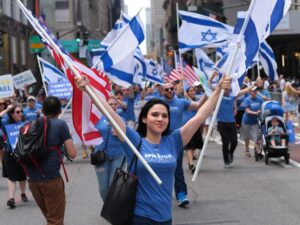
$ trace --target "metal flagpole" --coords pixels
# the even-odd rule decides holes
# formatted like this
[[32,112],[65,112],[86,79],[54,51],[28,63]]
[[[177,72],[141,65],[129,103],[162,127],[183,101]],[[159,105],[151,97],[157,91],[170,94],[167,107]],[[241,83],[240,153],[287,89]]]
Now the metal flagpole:
[[[200,169],[201,164],[203,160],[204,155],[206,151],[208,142],[208,138],[211,134],[217,115],[224,95],[224,89],[222,89],[220,93],[219,98],[217,102],[210,126],[206,137],[205,140],[200,156],[197,163],[195,171],[193,176],[192,181],[195,181]],[[237,44],[235,47],[233,54],[231,56],[228,71],[226,71],[226,76],[228,76],[231,72],[234,62],[238,52],[238,50],[240,47],[239,45],[241,41],[247,25],[249,21],[251,13],[255,4],[256,0],[252,0],[246,17],[245,19],[239,35],[238,37]]]
[[[121,137],[129,146],[146,168],[159,185],[163,184],[162,183],[160,179],[149,165],[141,155],[134,145],[131,142],[126,135],[114,120],[107,110],[106,109],[101,102],[101,100],[97,98],[97,96],[94,91],[90,85],[89,85],[85,87],[85,89],[86,93],[90,96],[96,106],[108,119],[111,123],[114,128],[118,133]],[[55,51],[59,53],[62,58],[63,58],[67,65],[72,71],[75,75],[76,78],[81,77],[81,75],[73,66],[71,61],[70,63],[69,58],[68,58],[63,54],[62,54],[60,50],[56,45],[51,38],[48,37],[48,35],[43,28],[40,27],[40,25],[33,16],[28,13],[27,15],[27,10],[20,0],[17,0],[17,2],[20,7],[25,15],[25,16],[29,18],[28,20],[34,23],[42,34],[47,41],[50,42]]]
[[38,63],[41,76],[43,85],[46,95],[47,96],[48,96],[48,92],[46,87],[45,80],[43,74],[43,72],[41,68],[40,58],[37,54]]

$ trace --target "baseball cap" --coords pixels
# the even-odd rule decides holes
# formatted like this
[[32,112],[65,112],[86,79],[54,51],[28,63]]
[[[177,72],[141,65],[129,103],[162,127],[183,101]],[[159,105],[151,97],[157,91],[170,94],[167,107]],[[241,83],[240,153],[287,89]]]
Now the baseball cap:
[[27,98],[27,102],[29,102],[31,100],[37,101],[36,100],[34,96],[30,96]]

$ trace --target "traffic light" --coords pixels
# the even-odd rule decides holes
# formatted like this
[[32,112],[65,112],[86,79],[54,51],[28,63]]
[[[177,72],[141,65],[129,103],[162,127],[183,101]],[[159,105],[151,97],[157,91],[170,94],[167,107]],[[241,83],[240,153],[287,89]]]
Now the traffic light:
[[81,40],[81,35],[80,31],[77,31],[76,34],[76,41],[79,43]]
[[4,43],[3,36],[4,36],[2,32],[0,32],[0,47],[2,47]]
[[83,34],[83,45],[88,45],[89,37],[89,32],[88,31],[84,31]]

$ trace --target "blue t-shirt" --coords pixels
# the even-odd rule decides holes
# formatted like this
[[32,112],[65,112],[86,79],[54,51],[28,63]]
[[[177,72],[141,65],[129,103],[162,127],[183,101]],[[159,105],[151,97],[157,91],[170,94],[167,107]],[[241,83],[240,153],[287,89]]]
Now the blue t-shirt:
[[[172,197],[174,174],[177,162],[177,157],[179,153],[183,148],[180,130],[178,129],[166,136],[162,136],[160,144],[153,144],[145,139],[142,139],[142,144],[140,150],[141,154],[162,181],[162,185],[158,184],[140,161],[138,159],[137,168],[137,175],[139,179],[136,197],[136,203],[134,215],[146,217],[158,222],[169,221],[172,217]],[[141,138],[137,132],[126,126],[126,134],[127,136],[135,146],[138,146]],[[124,142],[125,152],[129,163],[130,162],[134,154],[127,144]]]
[[36,107],[32,108],[28,108],[28,107],[24,109],[23,112],[24,117],[26,121],[31,121],[36,120],[39,116],[39,111],[38,113],[39,109]]
[[[39,165],[46,176],[44,178],[41,173],[36,166],[32,165],[26,165],[27,170],[29,174],[29,181],[42,181],[56,178],[60,177],[60,158],[56,149],[51,148],[51,150],[49,150],[49,154],[47,158],[39,162]],[[70,131],[65,121],[56,118],[52,118],[49,122],[49,128],[47,134],[47,145],[49,148],[55,146],[61,147],[66,140],[71,139]]]
[[[197,110],[190,110],[186,109],[185,111],[184,109],[183,116],[183,124],[184,124],[188,121],[193,117],[194,117],[197,112]],[[188,98],[187,101],[189,101]]]
[[236,98],[237,110],[240,111],[247,109],[245,107],[244,101],[245,99],[246,98],[250,95],[247,93],[244,95],[242,95]]
[[[245,105],[246,109],[248,108],[252,111],[258,112],[256,111],[261,110],[262,102],[263,104],[263,99],[261,97],[257,96],[254,99],[250,96],[245,99]],[[258,118],[258,116],[256,115],[249,114],[245,112],[243,116],[242,123],[246,124],[251,125],[257,124]]]
[[179,128],[183,125],[183,115],[184,111],[188,109],[191,103],[191,102],[188,101],[184,99],[180,99],[175,96],[170,100],[169,100],[165,98],[163,99],[170,107],[170,130],[173,131]]
[[126,110],[124,110],[120,107],[118,107],[117,112],[117,113],[127,121],[135,121],[134,106],[134,98],[133,98],[128,97],[123,99],[123,104],[124,102],[127,106]]
[[[103,142],[99,145],[95,146],[95,151],[100,151],[104,149],[107,142],[106,150],[105,148],[105,153],[110,157],[118,157],[124,155],[124,150],[122,145],[117,136],[113,135],[113,130],[107,118],[103,115],[96,125],[96,129],[100,132],[102,137],[103,137]],[[108,136],[108,141],[107,139]]]
[[271,99],[271,96],[269,91],[265,89],[261,89],[263,90],[258,90],[257,93],[259,93],[268,98]]
[[234,111],[234,105],[235,97],[233,96],[223,96],[219,110],[217,116],[217,121],[220,122],[226,122],[230,123],[235,122]]

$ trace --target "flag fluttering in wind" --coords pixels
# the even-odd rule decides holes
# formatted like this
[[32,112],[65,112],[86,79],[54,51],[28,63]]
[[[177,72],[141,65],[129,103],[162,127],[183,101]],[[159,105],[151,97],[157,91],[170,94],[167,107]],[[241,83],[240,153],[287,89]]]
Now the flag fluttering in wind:
[[163,81],[161,76],[159,72],[158,64],[151,59],[145,59],[146,64],[147,66],[147,70],[145,79],[150,82],[163,85]]
[[278,80],[277,65],[277,64],[274,53],[272,49],[265,40],[263,43],[261,43],[259,51],[259,61],[261,64],[266,74],[272,81],[274,80]]
[[46,83],[50,83],[65,82],[69,81],[65,74],[60,70],[50,63],[43,59],[39,57],[37,57],[39,63],[42,70],[41,72],[44,79]]
[[182,20],[182,24],[178,32],[178,38],[180,53],[191,49],[200,48],[217,47],[223,45],[232,39],[232,27],[222,23],[210,17],[202,15],[195,13],[183,11],[179,10],[178,12]]
[[85,75],[89,78],[91,86],[94,87],[96,96],[100,98],[108,98],[109,94],[107,90],[109,83],[107,78],[101,76],[98,72],[87,67],[71,56],[60,44],[56,38],[41,21],[37,20],[29,10],[18,0],[17,2],[19,6],[29,22],[41,37],[52,55],[58,64],[67,76],[73,86],[73,97],[72,108],[73,106],[72,114],[74,127],[78,135],[86,145],[93,145],[101,143],[102,139],[96,128],[94,127],[101,117],[101,113],[92,102],[88,94],[79,90],[74,83],[74,75],[68,65],[72,65],[80,74]]
[[215,71],[219,72],[219,68],[215,66],[215,64],[213,62],[202,49],[195,49],[195,53],[199,69],[206,75],[207,79],[208,79],[212,76]]
[[100,64],[102,62],[102,67],[105,72],[109,72],[109,70],[112,66],[117,64],[125,59],[128,55],[132,54],[139,45],[145,38],[143,29],[143,25],[138,15],[137,15],[131,19],[118,33],[115,39],[113,39],[107,47],[105,51],[101,56]]

